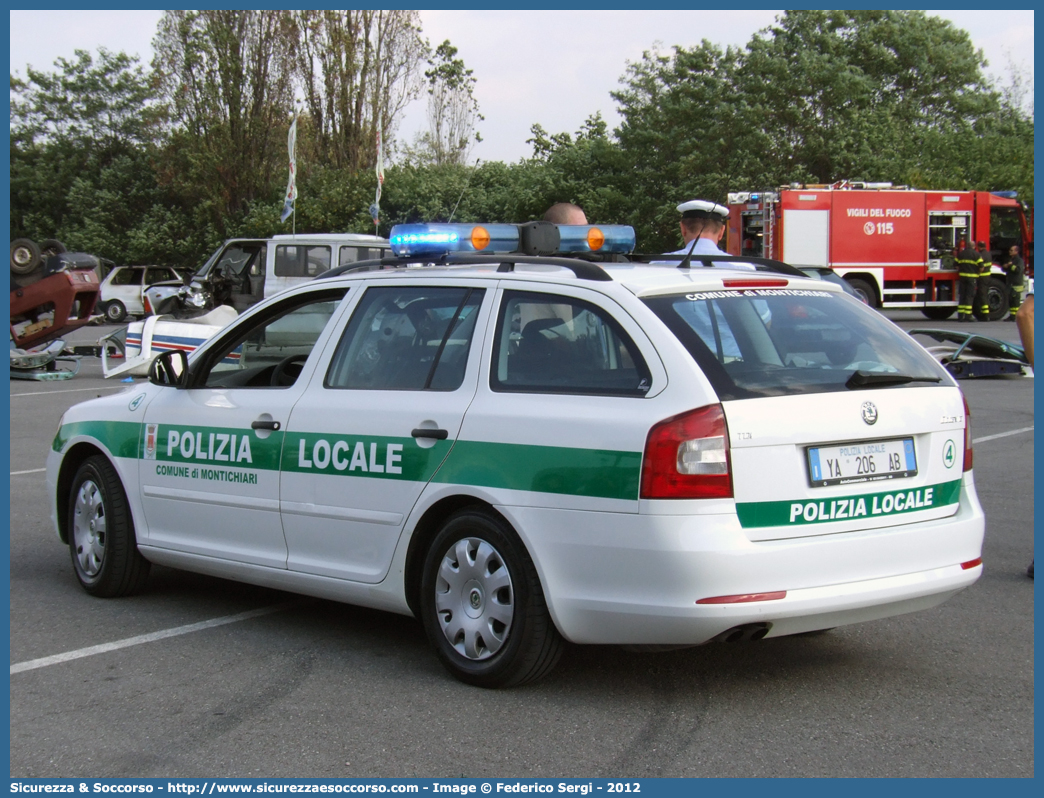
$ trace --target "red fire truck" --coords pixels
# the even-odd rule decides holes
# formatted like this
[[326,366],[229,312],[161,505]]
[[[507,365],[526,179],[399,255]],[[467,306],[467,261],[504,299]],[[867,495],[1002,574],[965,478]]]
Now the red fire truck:
[[953,191],[929,191],[883,183],[844,181],[829,185],[795,184],[769,191],[729,193],[730,215],[726,249],[731,255],[764,255],[796,265],[828,266],[836,271],[874,308],[919,308],[929,319],[942,320],[955,313],[957,300],[957,270],[953,258],[963,242],[986,241],[994,261],[989,286],[990,319],[1001,319],[1008,313],[1008,297],[1002,265],[1012,244],[1018,244],[1032,275],[1032,228],[1013,192]]

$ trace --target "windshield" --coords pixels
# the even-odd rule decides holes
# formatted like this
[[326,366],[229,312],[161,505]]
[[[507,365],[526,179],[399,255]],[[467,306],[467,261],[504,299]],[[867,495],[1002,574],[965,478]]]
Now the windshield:
[[722,400],[848,390],[878,390],[910,382],[952,385],[944,369],[919,345],[880,314],[846,295],[811,289],[746,289],[710,291],[650,298],[644,300],[692,355]]
[[227,277],[243,274],[246,269],[256,262],[263,265],[265,248],[264,242],[244,242],[226,246],[216,251],[195,273],[194,278],[200,280],[209,277],[212,272]]

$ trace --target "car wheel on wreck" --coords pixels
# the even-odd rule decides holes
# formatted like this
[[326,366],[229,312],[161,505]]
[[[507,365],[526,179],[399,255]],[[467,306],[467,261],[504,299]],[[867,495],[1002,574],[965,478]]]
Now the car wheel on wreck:
[[111,323],[119,323],[123,321],[127,314],[125,306],[118,300],[112,300],[105,306],[105,315],[107,320]]
[[41,262],[41,251],[39,246],[32,240],[25,238],[20,238],[11,242],[10,249],[10,263],[12,275],[28,275],[37,269]]

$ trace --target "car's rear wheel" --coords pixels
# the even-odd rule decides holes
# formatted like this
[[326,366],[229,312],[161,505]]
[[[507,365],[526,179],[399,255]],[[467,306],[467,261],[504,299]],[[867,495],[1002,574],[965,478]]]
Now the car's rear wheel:
[[994,321],[1001,320],[1007,317],[1009,312],[1009,298],[1007,286],[1004,282],[996,277],[991,277],[987,279],[986,292],[986,298],[989,311],[987,316],[979,315],[980,320],[987,320]]
[[68,497],[68,541],[75,573],[84,590],[95,596],[108,597],[130,595],[141,590],[148,576],[150,564],[137,549],[133,521],[122,484],[113,466],[103,455],[95,455],[85,460],[76,472]]
[[860,278],[851,278],[845,277],[845,278],[856,295],[861,301],[873,308],[877,308],[879,305],[875,289],[868,281]]
[[119,323],[123,321],[127,314],[126,309],[122,302],[118,300],[112,300],[106,304],[105,311],[106,320],[112,323]]
[[481,509],[464,509],[451,516],[440,529],[426,555],[421,586],[421,615],[427,636],[441,662],[455,677],[469,684],[485,687],[515,686],[537,679],[551,670],[560,656],[563,643],[549,615],[537,572],[527,551],[514,531],[499,516]]

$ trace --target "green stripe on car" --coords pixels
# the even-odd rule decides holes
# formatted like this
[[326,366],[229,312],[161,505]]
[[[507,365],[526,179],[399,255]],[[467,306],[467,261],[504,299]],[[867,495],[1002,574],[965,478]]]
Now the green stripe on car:
[[82,435],[98,439],[118,457],[177,463],[228,465],[264,470],[279,470],[281,454],[283,471],[389,479],[471,485],[494,488],[634,501],[638,499],[642,453],[635,452],[466,441],[439,441],[427,448],[418,446],[413,438],[270,432],[264,440],[255,433],[241,429],[119,422],[79,422],[62,426],[52,448],[60,452],[71,438]]
[[639,492],[642,452],[634,452],[511,444],[458,440],[447,461],[434,477],[436,482],[474,485],[515,490],[637,501]]
[[895,489],[888,491],[812,500],[796,500],[765,502],[737,502],[737,512],[741,525],[745,528],[818,524],[842,521],[850,519],[897,515],[956,504],[959,500],[961,480],[954,481],[916,488]]

